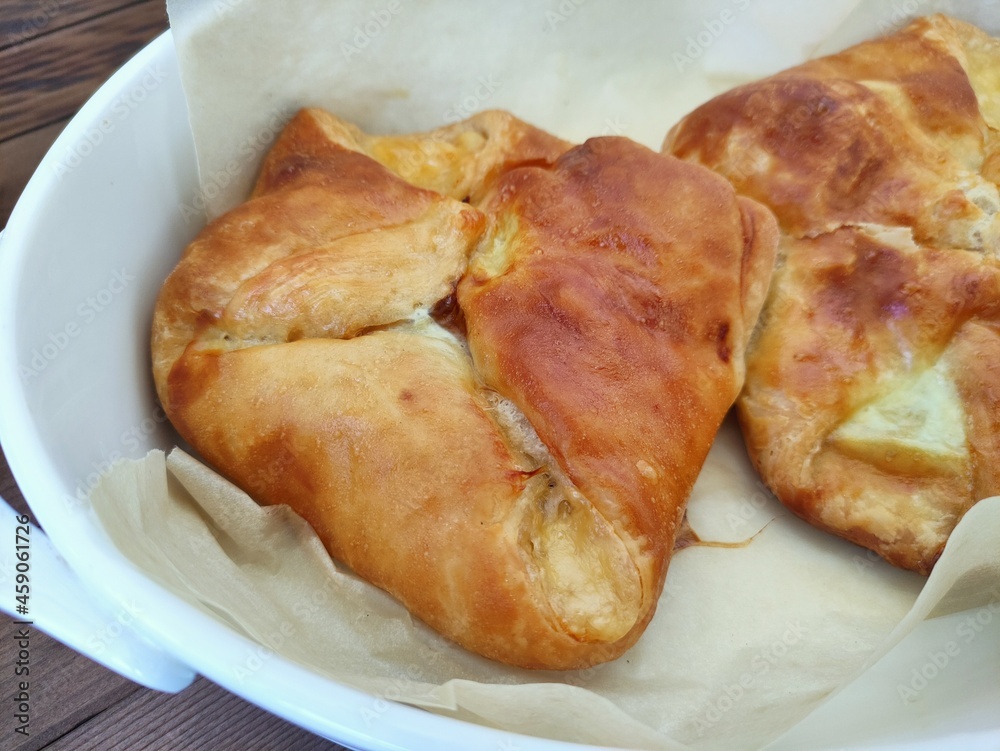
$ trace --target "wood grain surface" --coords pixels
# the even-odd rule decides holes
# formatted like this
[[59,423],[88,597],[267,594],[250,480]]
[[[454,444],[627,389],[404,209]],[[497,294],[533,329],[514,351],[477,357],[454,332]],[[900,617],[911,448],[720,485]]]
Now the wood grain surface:
[[[166,19],[162,0],[147,0],[46,35],[39,36],[0,51],[0,134],[0,141],[16,137],[34,129],[67,118],[107,78],[109,73],[126,61],[145,43],[165,28]],[[52,44],[52,37],[61,37],[59,44]]]
[[[155,692],[134,684],[39,632],[31,631],[31,724],[28,738],[14,732],[15,663],[17,650],[12,619],[0,613],[0,749],[7,751],[157,750],[268,751],[333,751],[344,748],[304,731],[236,697],[203,678],[177,695]],[[167,27],[164,0],[0,0],[0,228],[4,227],[18,196],[42,157],[74,113],[116,69]],[[30,512],[0,451],[0,494],[20,513]]]
[[99,17],[141,2],[141,0],[132,0],[128,2],[121,0],[4,0],[0,5],[0,49],[51,33],[75,24]]

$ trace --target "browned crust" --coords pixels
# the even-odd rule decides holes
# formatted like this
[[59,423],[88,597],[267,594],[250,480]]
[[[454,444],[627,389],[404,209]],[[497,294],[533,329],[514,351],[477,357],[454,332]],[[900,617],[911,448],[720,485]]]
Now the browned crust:
[[599,138],[567,153],[552,169],[524,168],[505,173],[483,205],[495,225],[517,224],[508,269],[494,277],[474,265],[459,287],[473,358],[486,383],[520,405],[571,481],[610,519],[620,519],[635,541],[637,559],[647,561],[646,596],[655,602],[684,505],[718,427],[741,387],[744,346],[757,316],[773,261],[777,233],[774,219],[750,201],[737,201],[729,184],[706,171],[674,159],[655,159],[649,151],[623,138]]
[[[995,162],[995,115],[983,108],[998,95],[981,69],[987,59],[1000,64],[998,44],[973,27],[940,15],[917,20],[900,32],[791,69],[723,95],[696,110],[670,131],[663,148],[673,154],[711,167],[731,180],[739,191],[766,203],[778,215],[783,237],[778,271],[749,356],[747,382],[738,408],[750,455],[765,481],[786,505],[809,522],[874,550],[894,564],[923,573],[930,572],[956,522],[976,501],[999,492],[1000,445],[988,431],[997,427],[1000,375],[995,366],[1000,290],[998,201],[989,166]],[[829,439],[832,432],[892,384],[941,362],[960,393],[971,459],[945,475],[886,469],[841,453]],[[902,237],[884,235],[885,227],[903,227]]]
[[[333,556],[401,600],[410,611],[449,638],[485,656],[527,668],[576,669],[616,658],[638,640],[655,608],[684,504],[718,425],[741,387],[743,347],[763,299],[776,247],[774,218],[710,172],[617,139],[599,139],[565,153],[567,145],[503,113],[488,113],[432,134],[379,138],[362,132],[324,112],[300,112],[268,155],[252,199],[206,227],[167,281],[157,302],[153,335],[154,374],[164,407],[177,429],[205,459],[262,503],[287,503],[309,521]],[[585,531],[596,508],[589,544],[610,551],[604,570],[621,608],[585,624],[556,599],[567,594],[546,580],[544,527],[564,509],[546,506],[558,490]],[[446,308],[473,252],[509,213],[517,216],[519,252],[537,248],[543,255],[519,255],[511,273],[494,280],[469,279],[458,295],[457,332],[467,323],[473,354],[414,311]],[[531,438],[497,418],[494,391],[525,415],[546,446],[544,457],[525,447]],[[421,156],[447,160],[438,174],[422,167]],[[458,200],[486,196],[482,211]]]

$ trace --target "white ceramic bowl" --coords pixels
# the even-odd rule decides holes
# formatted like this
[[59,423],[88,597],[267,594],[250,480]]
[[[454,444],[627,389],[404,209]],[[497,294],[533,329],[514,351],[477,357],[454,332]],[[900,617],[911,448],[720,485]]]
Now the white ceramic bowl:
[[[119,456],[140,457],[153,447],[168,448],[173,438],[154,399],[147,353],[152,303],[162,282],[199,226],[186,222],[179,206],[190,203],[198,189],[196,163],[172,40],[167,32],[133,59],[93,96],[57,140],[24,192],[0,242],[0,440],[18,484],[71,573],[37,530],[33,539],[35,585],[31,611],[37,623],[77,649],[144,684],[164,690],[180,690],[192,680],[195,671],[265,709],[341,743],[364,749],[537,749],[547,751],[582,747],[510,734],[441,717],[352,690],[270,654],[151,581],[112,546],[82,497],[102,469]],[[949,717],[920,729],[918,736],[960,748],[1000,748],[996,726],[979,710],[967,717]],[[235,669],[256,655],[260,669],[240,680]],[[4,539],[12,538],[13,514],[2,517]],[[1,604],[10,612],[10,587],[5,585]]]

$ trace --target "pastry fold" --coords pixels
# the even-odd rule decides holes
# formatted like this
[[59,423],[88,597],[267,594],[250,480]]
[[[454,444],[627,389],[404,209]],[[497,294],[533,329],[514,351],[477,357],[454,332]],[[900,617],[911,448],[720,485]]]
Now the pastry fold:
[[784,504],[811,523],[874,550],[895,565],[929,573],[956,524],[974,503],[1000,491],[1000,202],[996,183],[1000,173],[1000,43],[971,26],[940,15],[918,19],[900,32],[791,69],[719,96],[684,118],[667,136],[663,151],[709,167],[728,178],[740,192],[771,207],[783,231],[777,271],[748,359],[747,383],[737,406],[750,455],[765,481]]
[[774,217],[707,170],[645,149],[624,139],[596,139],[574,148],[504,113],[490,112],[425,135],[376,137],[315,109],[295,117],[268,154],[252,199],[210,224],[189,247],[161,291],[152,326],[154,374],[162,404],[178,431],[206,460],[262,504],[289,504],[313,526],[333,557],[402,601],[412,613],[446,636],[485,657],[528,668],[579,668],[616,658],[638,639],[656,607],[685,502],[718,427],[743,384],[743,350],[765,295],[778,238]]

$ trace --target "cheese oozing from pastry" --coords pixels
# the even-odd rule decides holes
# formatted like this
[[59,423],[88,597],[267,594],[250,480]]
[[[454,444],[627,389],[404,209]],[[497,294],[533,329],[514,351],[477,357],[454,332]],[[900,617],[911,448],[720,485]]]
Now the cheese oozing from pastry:
[[831,434],[830,440],[841,451],[889,471],[924,474],[960,472],[969,459],[965,428],[965,414],[959,394],[944,362],[940,360],[937,365],[901,382],[894,382],[884,395],[863,407]]

